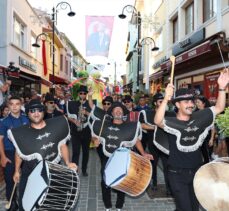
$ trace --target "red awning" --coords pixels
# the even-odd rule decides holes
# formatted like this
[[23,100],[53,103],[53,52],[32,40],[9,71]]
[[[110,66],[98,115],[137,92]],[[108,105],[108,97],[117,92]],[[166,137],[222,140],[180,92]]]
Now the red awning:
[[[208,41],[204,43],[193,48],[188,51],[183,53],[180,55],[176,57],[176,60],[175,65],[182,63],[186,61],[194,58],[211,51],[210,42],[211,41]],[[169,60],[162,64],[161,65],[161,70],[163,70],[167,69],[167,70],[171,69],[171,61]]]
[[51,88],[53,84],[53,83],[43,78],[41,78],[41,83]]
[[159,71],[158,71],[154,73],[151,75],[150,76],[150,80],[156,80],[162,77],[164,73],[165,72],[161,70]]
[[52,77],[54,76],[51,74],[49,74],[49,81],[54,82],[56,83],[54,84],[63,84],[67,85],[71,82],[69,80],[56,76]]

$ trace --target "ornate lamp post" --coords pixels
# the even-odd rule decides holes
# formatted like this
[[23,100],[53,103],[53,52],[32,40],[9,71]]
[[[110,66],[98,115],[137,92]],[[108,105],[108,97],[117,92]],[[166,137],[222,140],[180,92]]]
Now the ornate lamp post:
[[[130,5],[126,5],[122,10],[122,12],[119,16],[119,18],[124,19],[126,18],[126,15],[124,13],[125,11],[129,13],[133,13],[137,18],[137,22],[136,24],[138,28],[137,29],[138,33],[137,40],[137,46],[140,46],[139,41],[141,37],[141,24],[142,20],[141,19],[141,15],[134,6]],[[140,82],[139,74],[141,67],[141,59],[140,54],[141,56],[140,50],[142,49],[138,48],[137,49],[138,58],[137,65],[137,79],[136,83],[137,85],[136,90],[138,93],[139,89],[139,80]]]
[[[51,16],[52,26],[52,72],[53,78],[52,76],[53,89],[55,85],[55,48],[54,44],[55,34],[55,25],[57,22],[57,12],[60,10],[64,10],[68,7],[70,8],[70,12],[66,14],[70,17],[71,17],[75,16],[75,12],[73,12],[69,3],[67,2],[61,2],[57,4],[56,7],[53,7]],[[39,36],[48,36],[44,33],[41,33],[41,34],[37,36],[36,41],[37,42],[32,45],[34,47],[39,47],[41,46],[37,43]]]
[[[146,37],[142,39],[139,46],[141,49],[144,45],[151,46],[153,45],[153,48],[152,46],[151,51],[158,51],[159,49],[159,47],[156,47],[156,45],[154,39],[150,37]],[[145,73],[145,77],[146,79],[145,88],[148,93],[149,87],[149,59],[148,55],[149,57],[148,53],[146,54],[148,59],[147,60],[147,64],[148,65],[144,65],[144,67],[146,66]]]

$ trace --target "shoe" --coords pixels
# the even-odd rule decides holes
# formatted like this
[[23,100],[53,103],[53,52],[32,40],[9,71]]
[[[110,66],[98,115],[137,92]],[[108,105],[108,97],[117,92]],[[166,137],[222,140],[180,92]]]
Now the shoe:
[[84,172],[82,173],[84,177],[87,177],[88,175],[88,173],[86,172]]
[[122,209],[117,209],[117,211],[122,211]]
[[104,210],[106,211],[111,211],[111,209],[109,208],[107,209]]

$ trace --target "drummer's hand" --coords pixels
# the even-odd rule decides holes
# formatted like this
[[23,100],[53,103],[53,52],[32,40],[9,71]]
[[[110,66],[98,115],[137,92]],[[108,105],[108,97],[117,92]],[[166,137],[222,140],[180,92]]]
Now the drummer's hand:
[[100,142],[98,138],[93,137],[92,140],[93,143],[95,147],[98,147],[100,144]]
[[143,156],[145,158],[149,160],[154,160],[153,156],[152,155],[148,153],[144,153]]
[[19,183],[20,179],[20,172],[16,171],[13,176],[13,179],[15,183]]
[[165,95],[164,99],[168,101],[170,101],[172,99],[174,91],[174,85],[170,83],[169,83],[166,88],[165,91]]
[[214,139],[210,139],[208,145],[210,147],[212,147],[214,143]]
[[74,163],[71,162],[67,164],[68,168],[73,169],[71,170],[77,171],[78,170],[78,166]]

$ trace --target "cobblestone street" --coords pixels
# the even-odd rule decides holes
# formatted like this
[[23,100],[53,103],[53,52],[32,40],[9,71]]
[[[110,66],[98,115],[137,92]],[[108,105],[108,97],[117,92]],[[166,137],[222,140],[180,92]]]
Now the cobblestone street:
[[[100,162],[95,150],[92,149],[90,152],[90,159],[88,168],[89,170],[89,177],[82,177],[80,174],[80,181],[81,183],[79,200],[77,206],[75,210],[78,211],[105,211],[104,206],[102,201],[102,197],[100,183],[101,178],[100,175]],[[158,211],[174,211],[174,203],[172,198],[160,198],[150,199],[145,192],[141,197],[136,198],[126,197],[125,208],[122,210],[127,211],[153,211],[151,210]],[[0,211],[5,211],[4,206],[5,208],[5,203],[3,191],[2,190],[0,201]],[[158,167],[158,183],[160,184],[164,183],[163,178],[162,171]],[[115,200],[116,194],[111,197]],[[116,203],[114,201],[113,205]]]

